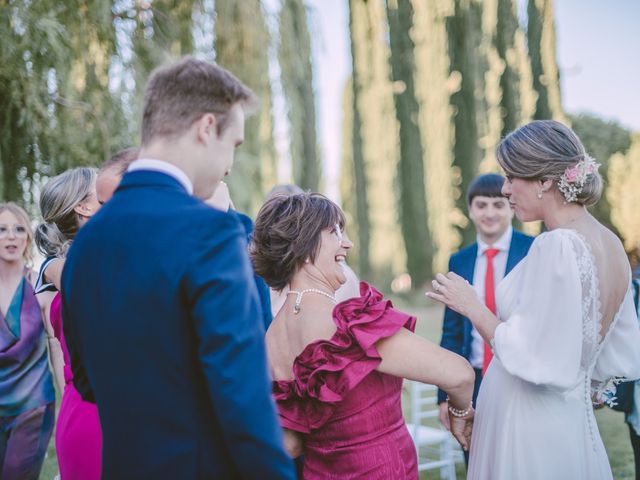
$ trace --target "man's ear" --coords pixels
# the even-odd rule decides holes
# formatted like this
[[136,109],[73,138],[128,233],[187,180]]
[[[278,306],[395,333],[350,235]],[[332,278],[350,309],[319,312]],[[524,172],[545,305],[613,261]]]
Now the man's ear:
[[213,138],[217,136],[217,121],[215,115],[211,113],[204,113],[196,122],[196,129],[197,139],[202,142],[207,143]]

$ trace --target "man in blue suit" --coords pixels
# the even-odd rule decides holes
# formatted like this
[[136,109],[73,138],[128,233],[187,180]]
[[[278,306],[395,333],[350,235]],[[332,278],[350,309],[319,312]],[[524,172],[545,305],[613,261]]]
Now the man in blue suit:
[[140,155],[129,167],[113,197],[78,234],[69,253],[62,278],[64,332],[70,353],[75,385],[84,399],[97,402],[103,433],[103,479],[229,479],[233,478],[294,479],[292,463],[283,448],[282,434],[271,397],[259,301],[247,252],[246,232],[236,214],[214,209],[199,200],[208,198],[232,166],[235,148],[243,142],[245,112],[254,101],[252,92],[225,69],[187,57],[176,64],[154,71],[145,93]]
[[[476,229],[477,241],[452,255],[449,261],[449,271],[453,271],[464,278],[472,284],[481,298],[489,305],[491,296],[500,280],[521,260],[526,256],[533,238],[513,229],[511,225],[513,214],[507,199],[501,191],[505,178],[496,174],[486,174],[477,177],[471,182],[467,194],[467,200],[469,215]],[[477,397],[483,371],[490,359],[490,350],[469,319],[446,307],[444,315],[441,346],[463,356],[470,362],[476,373],[476,380],[473,396],[474,406]],[[446,392],[438,390],[438,402],[440,406],[440,422],[449,429],[448,405],[446,399]],[[487,279],[494,281],[489,286]]]

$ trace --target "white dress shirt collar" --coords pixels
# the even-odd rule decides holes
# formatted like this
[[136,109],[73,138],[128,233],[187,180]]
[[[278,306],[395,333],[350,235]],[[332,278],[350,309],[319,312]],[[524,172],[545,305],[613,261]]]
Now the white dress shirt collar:
[[490,248],[495,248],[503,252],[507,252],[510,247],[513,232],[513,228],[510,224],[507,229],[499,239],[492,245],[487,244],[481,239],[478,234],[477,239],[478,249],[477,256],[481,256],[484,255],[485,251]]
[[193,185],[191,181],[184,171],[178,167],[168,162],[156,159],[142,158],[134,161],[130,164],[127,170],[128,172],[142,170],[148,170],[160,172],[168,175],[175,179],[185,188],[189,195],[193,195]]

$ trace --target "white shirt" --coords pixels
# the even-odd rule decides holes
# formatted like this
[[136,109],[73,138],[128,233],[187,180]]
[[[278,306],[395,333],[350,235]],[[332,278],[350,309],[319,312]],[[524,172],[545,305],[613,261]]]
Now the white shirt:
[[185,188],[189,195],[193,195],[193,185],[191,181],[184,171],[178,167],[168,162],[155,159],[144,158],[142,159],[137,159],[130,164],[127,170],[128,172],[140,170],[148,170],[160,172],[168,175],[177,180]]
[[[494,277],[494,290],[505,275],[506,267],[513,231],[510,225],[505,232],[493,245],[489,245],[477,237],[478,248],[472,284],[481,301],[485,304],[485,281],[487,266],[487,258],[485,254],[486,250],[494,247],[500,251],[493,257]],[[477,369],[482,369],[484,361],[484,340],[476,329],[472,326],[472,341],[469,361],[472,366]]]

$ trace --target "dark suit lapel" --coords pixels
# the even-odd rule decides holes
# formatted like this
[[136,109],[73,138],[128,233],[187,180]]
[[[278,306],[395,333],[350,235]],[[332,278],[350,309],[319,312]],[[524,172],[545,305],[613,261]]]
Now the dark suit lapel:
[[477,243],[473,243],[470,247],[465,253],[464,259],[463,257],[460,262],[461,266],[459,273],[463,278],[473,284],[473,280],[476,260],[478,249]]
[[507,261],[505,275],[509,273],[513,268],[521,260],[526,256],[528,250],[526,241],[524,241],[524,237],[516,231],[514,229],[510,245],[509,253]]

